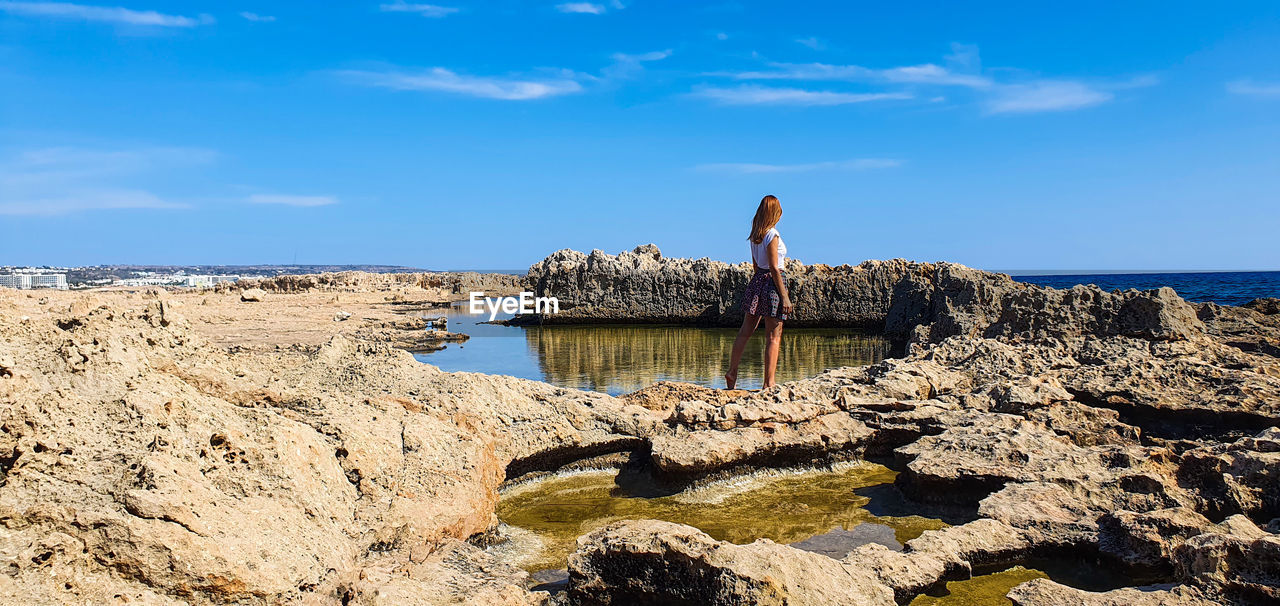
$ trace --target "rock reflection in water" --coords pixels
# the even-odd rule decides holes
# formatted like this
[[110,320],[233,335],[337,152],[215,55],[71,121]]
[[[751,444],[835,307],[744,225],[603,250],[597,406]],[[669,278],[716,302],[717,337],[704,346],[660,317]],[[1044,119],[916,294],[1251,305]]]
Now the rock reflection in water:
[[[616,395],[643,388],[661,380],[676,380],[721,388],[735,334],[734,329],[654,325],[607,325],[510,327],[485,323],[488,314],[472,315],[464,304],[432,313],[447,316],[449,330],[471,336],[465,343],[448,343],[443,350],[414,356],[447,371],[466,371],[515,376],[568,387],[600,391]],[[862,335],[850,329],[784,329],[778,368],[779,382],[814,376],[830,368],[865,365],[881,361],[890,349],[882,337]],[[751,340],[741,365],[739,386],[750,389],[758,388],[762,382],[761,361],[763,334],[758,334]],[[510,319],[510,314],[498,314],[497,320]]]
[[[552,326],[529,328],[526,333],[527,343],[548,381],[554,384],[617,394],[634,391],[662,380],[684,381],[720,388],[736,334],[735,330],[670,326]],[[797,329],[784,331],[777,373],[778,382],[811,377],[831,368],[872,364],[884,358],[888,351],[888,343],[882,338],[863,335],[846,330]],[[758,333],[748,345],[739,373],[739,387],[757,389],[762,382],[762,363],[763,334]]]
[[629,496],[616,484],[614,471],[586,472],[554,477],[517,486],[505,491],[498,505],[498,518],[507,525],[535,534],[536,540],[520,540],[525,547],[508,551],[515,563],[530,571],[563,568],[568,554],[575,548],[576,538],[610,522],[623,519],[658,519],[695,526],[717,539],[745,544],[764,537],[779,543],[794,543],[838,528],[851,529],[867,521],[892,527],[898,542],[906,542],[926,530],[946,527],[944,521],[918,516],[877,517],[864,508],[871,499],[854,493],[856,488],[892,483],[897,473],[878,464],[859,462],[839,465],[833,470],[760,473],[716,483],[675,495],[651,498]]

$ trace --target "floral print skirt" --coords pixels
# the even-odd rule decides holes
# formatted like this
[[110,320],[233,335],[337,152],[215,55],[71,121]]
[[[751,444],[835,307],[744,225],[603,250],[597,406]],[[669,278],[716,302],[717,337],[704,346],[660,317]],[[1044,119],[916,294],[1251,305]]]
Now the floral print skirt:
[[742,307],[744,313],[786,320],[787,316],[782,309],[780,297],[769,270],[762,270],[756,267],[756,272],[748,284],[743,296]]

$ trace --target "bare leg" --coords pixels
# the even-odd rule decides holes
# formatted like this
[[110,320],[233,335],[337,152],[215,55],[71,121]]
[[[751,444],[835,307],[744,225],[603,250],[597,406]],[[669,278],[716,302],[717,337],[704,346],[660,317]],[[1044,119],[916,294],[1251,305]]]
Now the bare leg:
[[742,325],[737,336],[732,349],[729,371],[724,376],[726,383],[726,389],[735,389],[739,364],[747,343],[759,324],[760,316],[751,314],[746,314]]
[[783,326],[783,322],[775,318],[765,317],[766,345],[764,351],[764,377],[763,388],[767,389],[776,385],[775,376],[776,367],[779,355],[781,338]]

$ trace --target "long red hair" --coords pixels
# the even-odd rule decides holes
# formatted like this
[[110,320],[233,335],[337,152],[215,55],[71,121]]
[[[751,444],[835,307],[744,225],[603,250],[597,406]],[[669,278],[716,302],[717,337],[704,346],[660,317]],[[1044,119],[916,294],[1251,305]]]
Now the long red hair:
[[764,195],[758,207],[753,220],[749,240],[753,243],[758,244],[762,242],[767,232],[778,223],[782,215],[782,210],[778,197],[771,195]]

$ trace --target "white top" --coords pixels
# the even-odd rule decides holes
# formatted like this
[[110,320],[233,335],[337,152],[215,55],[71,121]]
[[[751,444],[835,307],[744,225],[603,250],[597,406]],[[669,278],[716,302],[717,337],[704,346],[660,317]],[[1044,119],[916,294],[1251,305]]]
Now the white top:
[[753,261],[758,268],[766,270],[771,269],[769,266],[768,249],[769,244],[775,237],[778,238],[778,263],[780,268],[785,267],[785,256],[787,251],[785,243],[781,238],[779,233],[776,228],[770,228],[761,242],[757,244],[749,241]]

